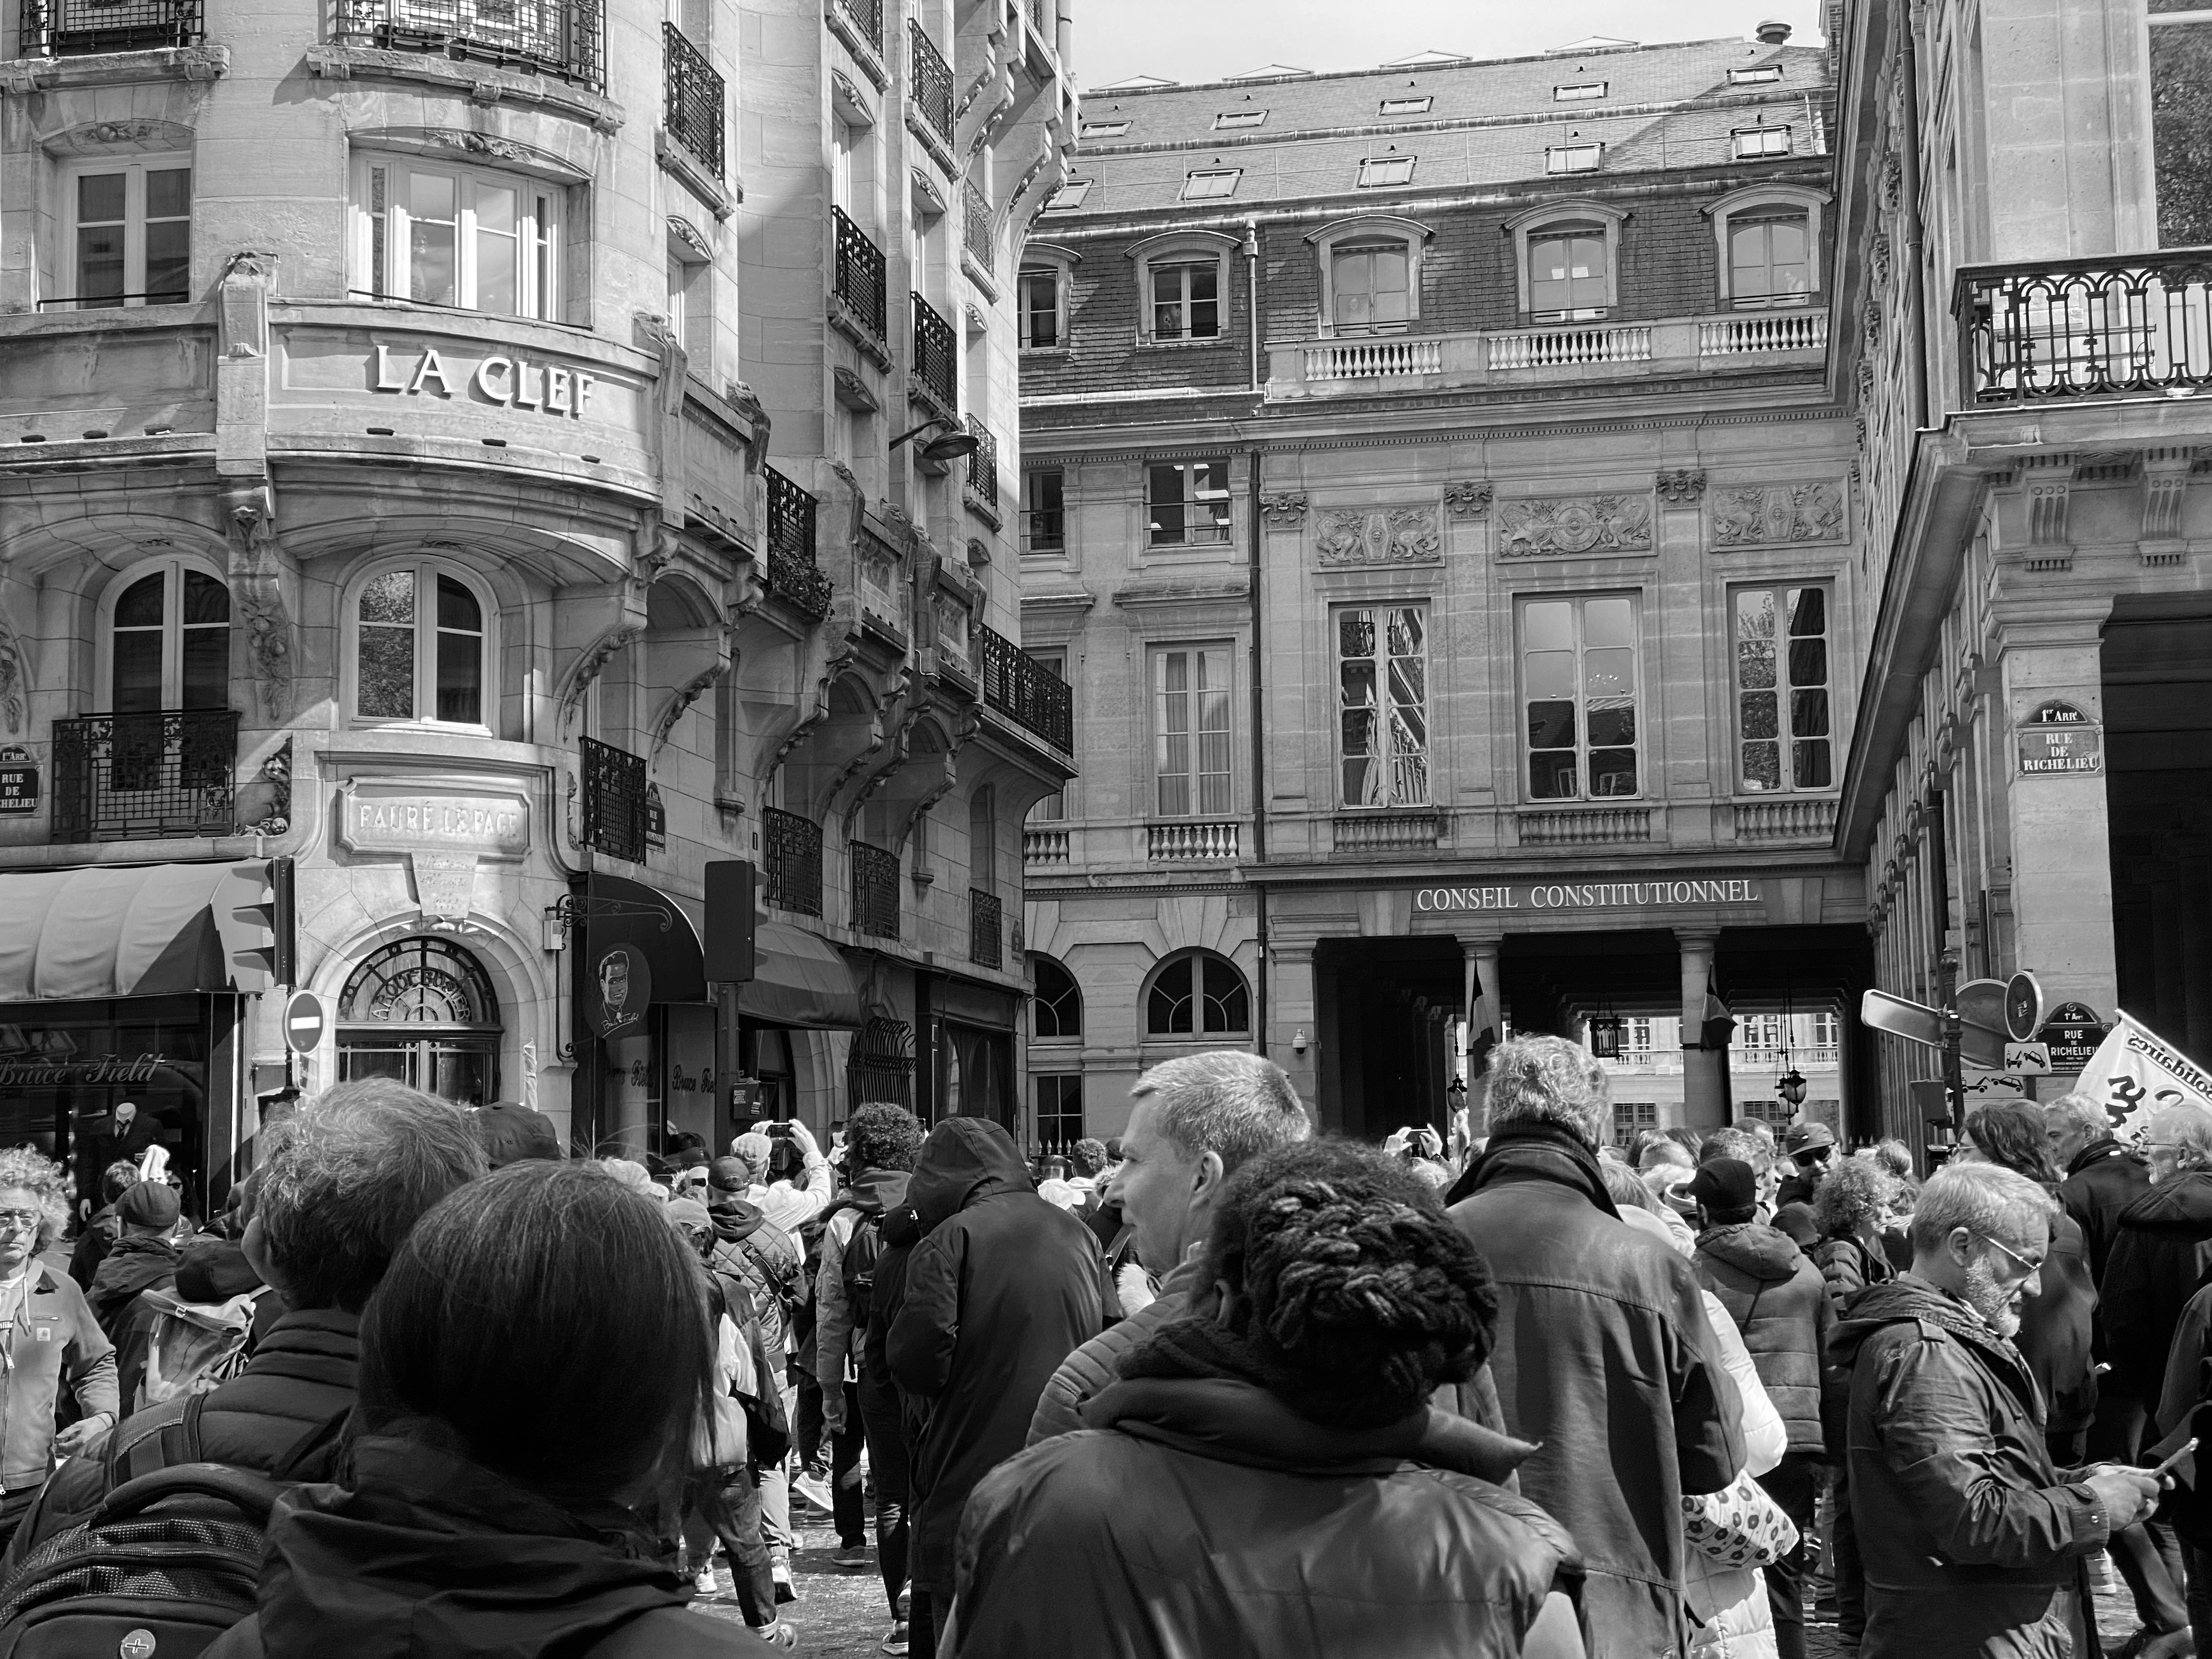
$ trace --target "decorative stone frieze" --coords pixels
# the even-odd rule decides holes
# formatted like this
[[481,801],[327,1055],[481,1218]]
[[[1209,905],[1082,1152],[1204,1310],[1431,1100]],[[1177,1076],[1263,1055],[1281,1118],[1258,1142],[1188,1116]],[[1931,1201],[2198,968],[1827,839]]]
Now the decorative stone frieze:
[[1706,486],[1706,475],[1703,470],[1676,469],[1661,471],[1656,475],[1656,486],[1659,499],[1666,504],[1679,506],[1693,504],[1703,497]]
[[1649,553],[1654,550],[1650,502],[1641,495],[1604,494],[1583,497],[1527,499],[1507,502],[1499,508],[1498,556],[1501,559],[1588,555]]
[[1442,540],[1435,507],[1420,506],[1326,510],[1318,515],[1316,541],[1317,561],[1325,567],[1435,562],[1442,558]]
[[1494,485],[1488,481],[1465,481],[1446,484],[1443,494],[1444,506],[1449,514],[1455,519],[1480,519],[1489,513],[1494,496]]
[[1808,481],[1798,483],[1723,489],[1714,495],[1710,511],[1710,545],[1717,550],[1841,542],[1848,538],[1844,490],[1839,482]]
[[1268,526],[1278,528],[1287,528],[1301,523],[1306,516],[1310,498],[1304,493],[1263,494],[1260,501],[1262,515]]

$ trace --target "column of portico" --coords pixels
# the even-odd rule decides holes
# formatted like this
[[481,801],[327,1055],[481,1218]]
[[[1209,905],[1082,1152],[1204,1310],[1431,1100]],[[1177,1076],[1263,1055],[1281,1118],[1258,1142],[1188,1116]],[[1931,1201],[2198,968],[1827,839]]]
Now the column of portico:
[[1683,1112],[1686,1126],[1703,1134],[1723,1126],[1726,1114],[1723,1077],[1728,1058],[1725,1048],[1705,1049],[1702,1045],[1702,1031],[1718,929],[1674,929],[1680,953],[1683,1060]]

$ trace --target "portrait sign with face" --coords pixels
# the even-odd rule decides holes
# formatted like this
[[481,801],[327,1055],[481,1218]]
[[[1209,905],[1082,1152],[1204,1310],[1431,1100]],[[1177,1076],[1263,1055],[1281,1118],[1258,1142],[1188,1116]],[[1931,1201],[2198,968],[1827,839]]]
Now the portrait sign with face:
[[617,945],[600,951],[592,962],[589,981],[584,988],[580,1005],[586,1022],[595,1034],[611,1040],[633,1034],[641,1028],[653,998],[650,969],[642,954],[632,945]]

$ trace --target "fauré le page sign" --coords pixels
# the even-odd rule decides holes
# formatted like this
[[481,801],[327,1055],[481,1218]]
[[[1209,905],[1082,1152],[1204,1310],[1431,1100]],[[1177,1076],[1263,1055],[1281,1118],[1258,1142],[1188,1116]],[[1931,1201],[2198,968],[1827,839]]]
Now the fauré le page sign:
[[444,791],[380,782],[349,781],[342,787],[337,836],[343,847],[355,854],[471,853],[494,858],[516,858],[526,853],[530,845],[528,802],[520,793]]

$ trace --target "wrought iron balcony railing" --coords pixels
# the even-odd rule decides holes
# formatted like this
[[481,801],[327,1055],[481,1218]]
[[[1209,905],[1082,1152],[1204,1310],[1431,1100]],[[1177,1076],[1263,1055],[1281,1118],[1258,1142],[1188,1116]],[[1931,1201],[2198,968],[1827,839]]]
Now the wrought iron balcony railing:
[[995,894],[971,888],[969,960],[980,965],[998,969],[1003,964],[1003,919],[1001,901]]
[[951,324],[917,292],[910,295],[914,319],[913,374],[927,394],[941,404],[943,412],[952,414],[957,408],[957,336]]
[[590,737],[580,740],[583,815],[582,838],[587,846],[608,856],[641,863],[646,859],[648,813],[646,761]]
[[964,246],[967,252],[988,272],[994,268],[991,206],[981,190],[972,181],[963,184]]
[[234,771],[240,715],[230,709],[211,709],[99,715],[53,722],[54,780],[51,836],[57,844],[229,835],[236,829]]
[[25,58],[64,56],[196,46],[204,40],[203,0],[25,0],[21,11],[21,54]]
[[383,49],[432,52],[551,75],[598,90],[604,89],[604,0],[337,0],[333,39],[340,43],[373,46]]
[[720,182],[723,178],[725,155],[725,82],[703,54],[674,24],[664,22],[666,107],[665,123],[668,132]]
[[856,932],[878,937],[897,938],[900,933],[900,906],[897,885],[898,861],[896,854],[864,842],[848,842],[852,891],[851,925]]
[[776,908],[818,917],[823,913],[823,830],[821,825],[799,815],[772,807],[763,809],[763,845],[767,902]]
[[1969,267],[1959,271],[1954,295],[1963,394],[1967,403],[1982,404],[2069,398],[2191,393],[2212,381],[2212,249],[2198,248],[2092,258]]
[[835,0],[837,9],[876,52],[880,54],[883,49],[883,0]]
[[879,342],[888,345],[886,261],[882,249],[841,209],[833,208],[836,248],[834,295]]
[[817,553],[817,497],[770,466],[766,470],[769,513],[767,587],[817,622],[826,617],[834,592],[829,578],[820,570]]
[[949,146],[955,141],[953,81],[950,67],[919,21],[909,19],[911,98],[928,126]]
[[987,704],[1065,753],[1073,753],[1072,687],[1018,645],[979,622],[975,628],[979,641],[982,695]]
[[998,469],[996,440],[983,422],[971,414],[966,420],[967,430],[979,441],[969,459],[967,488],[970,495],[996,518],[998,504]]

